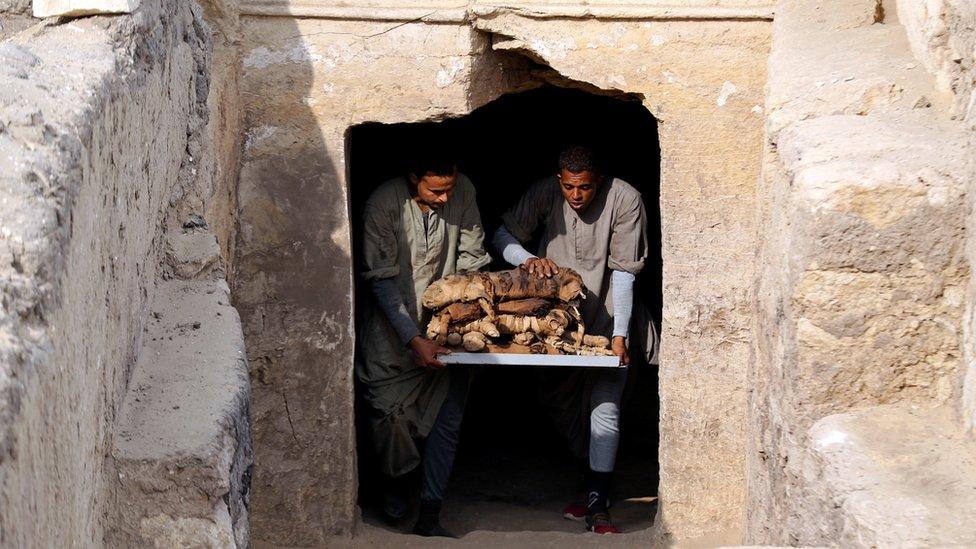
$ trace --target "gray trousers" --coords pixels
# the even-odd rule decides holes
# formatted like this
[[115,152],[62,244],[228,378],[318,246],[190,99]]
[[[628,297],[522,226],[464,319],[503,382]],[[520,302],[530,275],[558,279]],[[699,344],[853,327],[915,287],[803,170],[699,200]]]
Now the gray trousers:
[[627,378],[627,368],[588,368],[569,371],[540,372],[541,379],[540,392],[541,401],[554,422],[556,428],[568,441],[573,455],[582,460],[588,458],[590,469],[597,472],[613,472],[619,440],[620,404]]
[[422,464],[421,501],[442,501],[452,470],[472,373],[470,369],[455,368],[449,372],[450,380],[449,390],[427,439]]
[[620,404],[627,378],[627,368],[595,371],[589,373],[593,377],[589,403],[590,413],[590,433],[588,450],[590,469],[597,472],[610,472],[614,470],[619,440]]

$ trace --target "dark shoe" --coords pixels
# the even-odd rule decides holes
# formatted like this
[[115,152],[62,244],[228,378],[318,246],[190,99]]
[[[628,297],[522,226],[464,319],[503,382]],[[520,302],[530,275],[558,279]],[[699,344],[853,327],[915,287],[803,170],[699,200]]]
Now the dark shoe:
[[619,529],[612,524],[609,513],[603,512],[585,516],[586,530],[598,534],[617,534],[621,533]]
[[431,528],[424,528],[418,523],[414,528],[412,532],[415,535],[426,537],[441,537],[453,539],[458,539],[458,536],[457,536],[443,528],[440,524],[436,524]]
[[408,505],[406,491],[401,483],[395,482],[387,486],[384,490],[381,497],[382,511],[387,520],[397,522],[405,518],[408,512]]
[[439,522],[439,516],[441,508],[441,501],[421,501],[420,506],[420,510],[417,522],[412,532],[413,534],[426,537],[441,537],[457,539],[456,536],[442,527]]

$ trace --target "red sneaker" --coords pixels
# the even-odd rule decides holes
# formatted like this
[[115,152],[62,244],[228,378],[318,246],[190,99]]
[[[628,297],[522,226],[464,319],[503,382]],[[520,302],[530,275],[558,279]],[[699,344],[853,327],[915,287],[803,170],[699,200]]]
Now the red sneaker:
[[609,513],[600,512],[585,517],[587,531],[588,531],[598,534],[617,534],[621,533],[619,529],[612,524]]
[[576,501],[566,506],[563,510],[563,518],[575,521],[581,521],[585,520],[587,508],[585,502],[581,501]]

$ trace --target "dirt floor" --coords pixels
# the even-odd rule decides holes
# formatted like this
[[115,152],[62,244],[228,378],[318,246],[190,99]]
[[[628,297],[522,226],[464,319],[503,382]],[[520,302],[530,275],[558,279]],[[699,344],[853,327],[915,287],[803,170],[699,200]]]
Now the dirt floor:
[[414,514],[397,524],[390,524],[382,519],[373,501],[364,500],[362,522],[355,540],[335,545],[346,547],[434,547],[457,544],[473,547],[574,547],[578,546],[621,547],[646,546],[650,543],[651,529],[656,511],[656,468],[649,465],[644,457],[624,454],[618,464],[618,475],[612,512],[615,521],[626,534],[619,536],[597,536],[584,532],[583,523],[562,519],[561,510],[577,496],[580,487],[579,474],[572,460],[567,460],[565,450],[555,439],[545,439],[545,443],[521,449],[511,447],[488,450],[481,444],[462,444],[442,515],[442,525],[460,537],[460,541],[423,539],[408,535],[415,519]]
[[[575,498],[578,483],[576,471],[571,462],[561,466],[546,455],[519,456],[509,453],[483,454],[472,460],[470,456],[461,456],[442,515],[442,524],[464,540],[477,541],[485,532],[503,533],[514,542],[523,534],[538,533],[562,533],[574,536],[586,536],[582,523],[567,520],[561,517],[561,509]],[[641,463],[620,463],[617,496],[612,510],[615,521],[631,542],[648,534],[656,511],[656,497],[633,488],[647,484],[647,479],[641,478]],[[408,533],[415,517],[409,517],[400,524],[389,525],[380,518],[372,506],[365,505],[362,531],[364,540],[389,538],[389,534],[397,532]],[[562,541],[565,536],[555,536]]]

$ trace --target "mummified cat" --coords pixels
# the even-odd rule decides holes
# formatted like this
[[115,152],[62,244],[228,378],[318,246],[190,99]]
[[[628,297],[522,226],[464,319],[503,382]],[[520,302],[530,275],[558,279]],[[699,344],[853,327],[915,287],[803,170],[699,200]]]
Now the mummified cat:
[[519,268],[506,271],[487,273],[491,284],[496,301],[500,302],[533,298],[537,298],[569,302],[580,298],[583,294],[583,284],[580,275],[571,269],[563,267],[558,274],[550,278],[540,278],[530,274],[524,269]]

